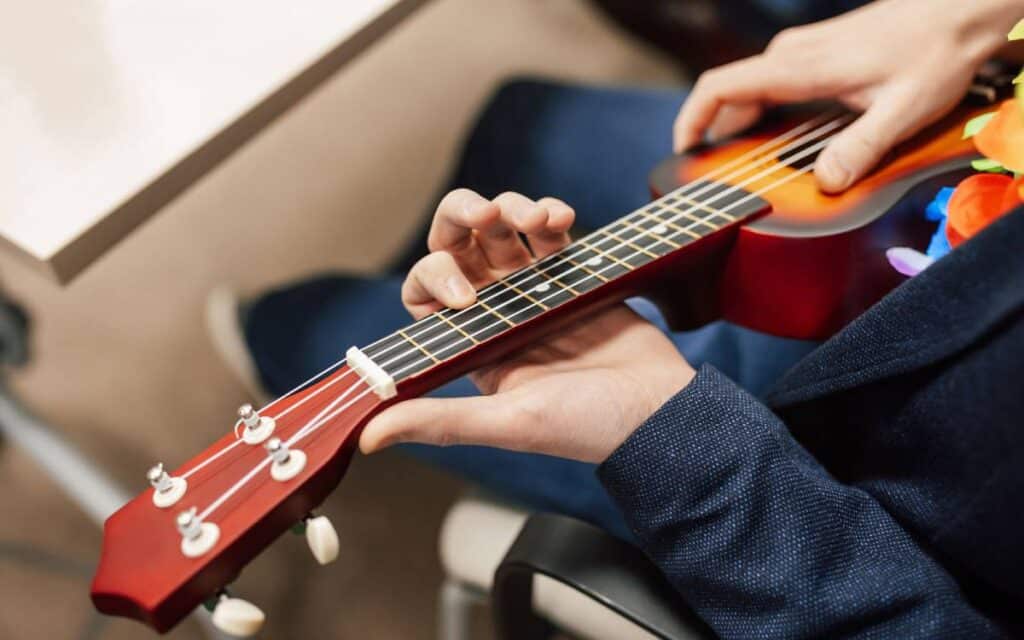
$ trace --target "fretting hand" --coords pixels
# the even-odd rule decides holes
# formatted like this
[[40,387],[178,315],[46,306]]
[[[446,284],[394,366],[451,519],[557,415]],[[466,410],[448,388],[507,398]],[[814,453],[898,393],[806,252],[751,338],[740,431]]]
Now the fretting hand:
[[713,139],[725,137],[746,128],[759,118],[765,105],[833,98],[864,114],[834,139],[822,153],[814,172],[821,188],[828,192],[843,191],[874,167],[890,149],[951,110],[960,101],[979,66],[1005,43],[1005,34],[1024,12],[1019,0],[879,0],[842,16],[780,33],[762,54],[714,69],[701,76],[676,120],[674,135],[677,153],[698,143],[706,132]]
[[[477,444],[596,462],[604,460],[635,428],[692,379],[694,372],[660,331],[623,305],[617,305],[472,375],[483,396],[451,399],[426,398],[403,401],[375,417],[366,427],[359,441],[363,452],[370,453],[395,443],[412,441],[438,445]],[[510,192],[490,201],[469,190],[457,190],[445,197],[435,214],[428,241],[431,252],[409,272],[402,291],[403,303],[416,319],[445,306],[461,309],[476,301],[476,290],[565,246],[575,214],[567,204],[549,197],[536,201]]]

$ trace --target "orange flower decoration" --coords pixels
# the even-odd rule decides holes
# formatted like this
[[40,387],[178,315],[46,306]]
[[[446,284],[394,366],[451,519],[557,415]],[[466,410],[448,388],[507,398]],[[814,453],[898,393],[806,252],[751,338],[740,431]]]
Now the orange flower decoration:
[[1020,173],[1024,172],[1024,108],[1024,102],[1018,104],[1018,100],[1010,100],[1003,103],[992,119],[973,137],[976,148],[985,156],[998,162],[1008,170]]
[[951,246],[955,248],[965,240],[973,236],[989,224],[1024,202],[1024,177],[1015,179],[1007,175],[987,173],[972,176],[961,182],[954,192],[949,202],[946,235]]

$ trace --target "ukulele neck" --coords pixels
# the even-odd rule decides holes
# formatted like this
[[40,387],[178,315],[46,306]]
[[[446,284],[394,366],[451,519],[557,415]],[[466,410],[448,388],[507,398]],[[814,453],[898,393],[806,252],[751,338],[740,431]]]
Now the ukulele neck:
[[597,307],[613,304],[647,289],[669,265],[695,258],[732,237],[731,229],[769,210],[771,205],[755,194],[717,182],[691,183],[572,243],[560,250],[478,291],[476,303],[464,310],[442,309],[360,350],[376,369],[397,384],[401,395],[418,395],[518,347],[548,331],[552,331]]

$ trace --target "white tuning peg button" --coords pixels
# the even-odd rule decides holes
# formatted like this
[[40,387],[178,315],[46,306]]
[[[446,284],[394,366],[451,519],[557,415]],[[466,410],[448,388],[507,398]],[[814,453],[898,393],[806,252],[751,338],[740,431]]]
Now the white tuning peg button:
[[306,522],[305,535],[313,556],[320,565],[326,565],[336,560],[339,554],[339,541],[336,530],[326,516],[310,517]]
[[154,490],[152,501],[159,508],[167,508],[178,502],[184,495],[187,489],[187,481],[183,478],[170,476],[165,470],[161,462],[149,469],[147,473],[147,478]]
[[242,439],[248,444],[252,445],[259,444],[268,439],[272,434],[276,427],[276,422],[272,417],[262,416],[249,404],[245,404],[240,407],[238,411],[238,416],[244,427],[242,434]]
[[229,635],[239,637],[251,637],[260,631],[266,619],[265,614],[256,606],[245,600],[228,596],[221,595],[211,615],[214,626],[219,630]]

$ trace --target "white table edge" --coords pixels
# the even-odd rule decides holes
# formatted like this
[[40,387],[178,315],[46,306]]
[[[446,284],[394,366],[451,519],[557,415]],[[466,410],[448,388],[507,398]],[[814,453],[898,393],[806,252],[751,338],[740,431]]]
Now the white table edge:
[[427,0],[401,0],[365,24],[361,30],[327,52],[286,83],[254,105],[240,117],[186,155],[142,189],[119,204],[101,220],[49,255],[38,255],[0,233],[0,243],[23,264],[62,285],[67,284],[119,242],[242,146],[277,118],[323,83],[328,78],[370,46],[376,39],[419,8]]

